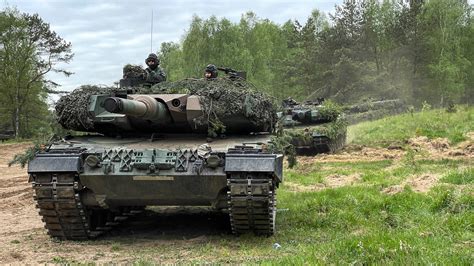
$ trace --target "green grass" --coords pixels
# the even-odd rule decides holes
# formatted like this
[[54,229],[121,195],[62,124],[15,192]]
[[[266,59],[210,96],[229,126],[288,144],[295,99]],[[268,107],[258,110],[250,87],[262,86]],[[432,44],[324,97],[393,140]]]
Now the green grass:
[[459,170],[455,170],[450,172],[441,179],[442,182],[460,185],[465,184],[473,184],[474,182],[474,168],[472,167],[468,167],[470,168]]
[[[280,238],[290,239],[297,243],[300,256],[291,256],[275,259],[275,262],[297,262],[341,264],[354,263],[364,264],[368,263],[427,264],[433,263],[442,264],[472,264],[472,256],[469,250],[469,241],[474,235],[472,231],[472,222],[474,217],[472,211],[472,199],[454,198],[448,206],[461,205],[458,213],[452,213],[444,204],[447,192],[454,193],[447,188],[424,195],[418,194],[408,190],[394,196],[385,195],[373,187],[346,187],[337,189],[299,195],[280,193],[280,202],[291,211],[280,214]],[[280,241],[283,247],[292,245],[291,241]]]
[[408,113],[384,118],[376,121],[365,122],[349,127],[349,139],[355,144],[374,146],[385,146],[394,143],[402,143],[411,138],[417,136],[426,136],[431,139],[434,138],[448,138],[452,145],[465,140],[465,134],[474,130],[474,107],[468,107],[462,106],[454,113],[449,113],[442,109],[438,109],[420,112],[412,114]]
[[[191,264],[211,263],[252,264],[334,264],[409,264],[472,265],[474,261],[473,253],[474,225],[474,197],[472,183],[466,176],[472,176],[472,162],[465,160],[426,160],[417,161],[418,167],[410,167],[401,162],[387,160],[372,162],[344,162],[318,163],[308,166],[299,165],[285,176],[287,182],[308,185],[323,182],[325,176],[336,173],[349,175],[357,173],[362,177],[355,185],[304,193],[291,191],[291,187],[282,185],[278,191],[278,208],[285,211],[278,212],[277,221],[278,233],[270,238],[248,235],[237,237],[227,235],[209,236],[200,244],[186,242],[143,247],[134,243],[111,244],[120,247],[120,252],[128,252],[133,258],[132,262],[141,265],[147,265],[164,262]],[[387,186],[398,184],[414,175],[420,175],[425,173],[436,173],[442,177],[438,184],[428,193],[416,193],[409,186],[393,196],[382,192]],[[275,243],[281,244],[281,248],[277,249],[272,248]]]

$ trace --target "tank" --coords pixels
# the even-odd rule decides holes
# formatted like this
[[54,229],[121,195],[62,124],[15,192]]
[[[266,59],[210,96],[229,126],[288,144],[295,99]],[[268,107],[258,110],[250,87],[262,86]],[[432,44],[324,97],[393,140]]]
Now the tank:
[[[205,95],[143,93],[143,90],[124,87],[117,90],[100,90],[76,93],[74,97],[60,100],[61,108],[57,109],[60,123],[67,129],[88,132],[65,139],[53,141],[33,158],[28,165],[28,173],[34,189],[37,206],[50,236],[61,239],[75,240],[92,239],[110,230],[122,221],[149,206],[205,206],[228,215],[233,234],[253,233],[267,236],[275,233],[276,204],[276,189],[283,180],[282,167],[283,155],[269,152],[265,148],[270,137],[274,121],[257,121],[247,98],[243,98],[242,112],[228,113],[217,118],[226,129],[225,134],[219,134],[213,138],[209,138],[209,127],[213,123]],[[205,84],[202,80],[193,85]],[[74,103],[83,103],[69,108]],[[216,87],[220,83],[211,83]]]
[[297,155],[314,155],[322,153],[333,153],[343,148],[346,140],[347,123],[340,107],[333,103],[324,101],[324,99],[319,99],[316,101],[309,101],[302,104],[297,102],[290,98],[283,101],[283,111],[279,112],[278,115],[286,135],[290,137],[290,143],[295,149]]

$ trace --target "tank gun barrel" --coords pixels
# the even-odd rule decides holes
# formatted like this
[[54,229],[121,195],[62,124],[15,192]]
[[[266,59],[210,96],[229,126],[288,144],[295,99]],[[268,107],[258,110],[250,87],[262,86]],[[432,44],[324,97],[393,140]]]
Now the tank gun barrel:
[[160,121],[170,121],[170,116],[166,106],[152,97],[147,95],[141,95],[133,100],[116,97],[108,97],[104,102],[104,107],[108,112],[115,113],[124,114],[129,116],[136,117],[149,120]]
[[115,97],[110,97],[104,100],[104,107],[108,112],[126,114],[134,116],[142,116],[146,114],[147,108],[145,104],[141,102]]

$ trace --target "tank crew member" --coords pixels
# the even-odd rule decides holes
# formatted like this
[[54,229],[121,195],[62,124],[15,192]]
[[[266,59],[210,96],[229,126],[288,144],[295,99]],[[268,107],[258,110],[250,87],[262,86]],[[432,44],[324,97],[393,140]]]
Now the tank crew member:
[[149,54],[145,61],[147,68],[145,69],[146,73],[145,78],[146,82],[148,82],[154,84],[164,81],[166,81],[166,75],[163,70],[158,66],[160,62],[156,54],[152,53],[150,54]]
[[212,64],[210,64],[206,66],[205,71],[205,78],[209,80],[212,79],[214,79],[218,77],[218,70],[216,66]]

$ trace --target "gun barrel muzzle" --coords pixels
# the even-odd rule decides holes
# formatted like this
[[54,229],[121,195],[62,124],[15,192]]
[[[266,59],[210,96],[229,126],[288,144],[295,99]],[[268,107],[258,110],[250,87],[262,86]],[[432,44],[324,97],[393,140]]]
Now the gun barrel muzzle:
[[170,121],[171,118],[165,104],[148,95],[138,95],[131,99],[127,99],[115,97],[109,97],[105,99],[104,103],[104,107],[108,112],[115,113],[124,114],[128,116],[154,121],[158,121],[162,123],[166,123]]
[[145,115],[147,113],[147,109],[148,109],[145,103],[138,101],[131,100],[115,97],[110,97],[104,100],[104,107],[108,112],[115,113],[127,114],[128,115],[140,117]]

